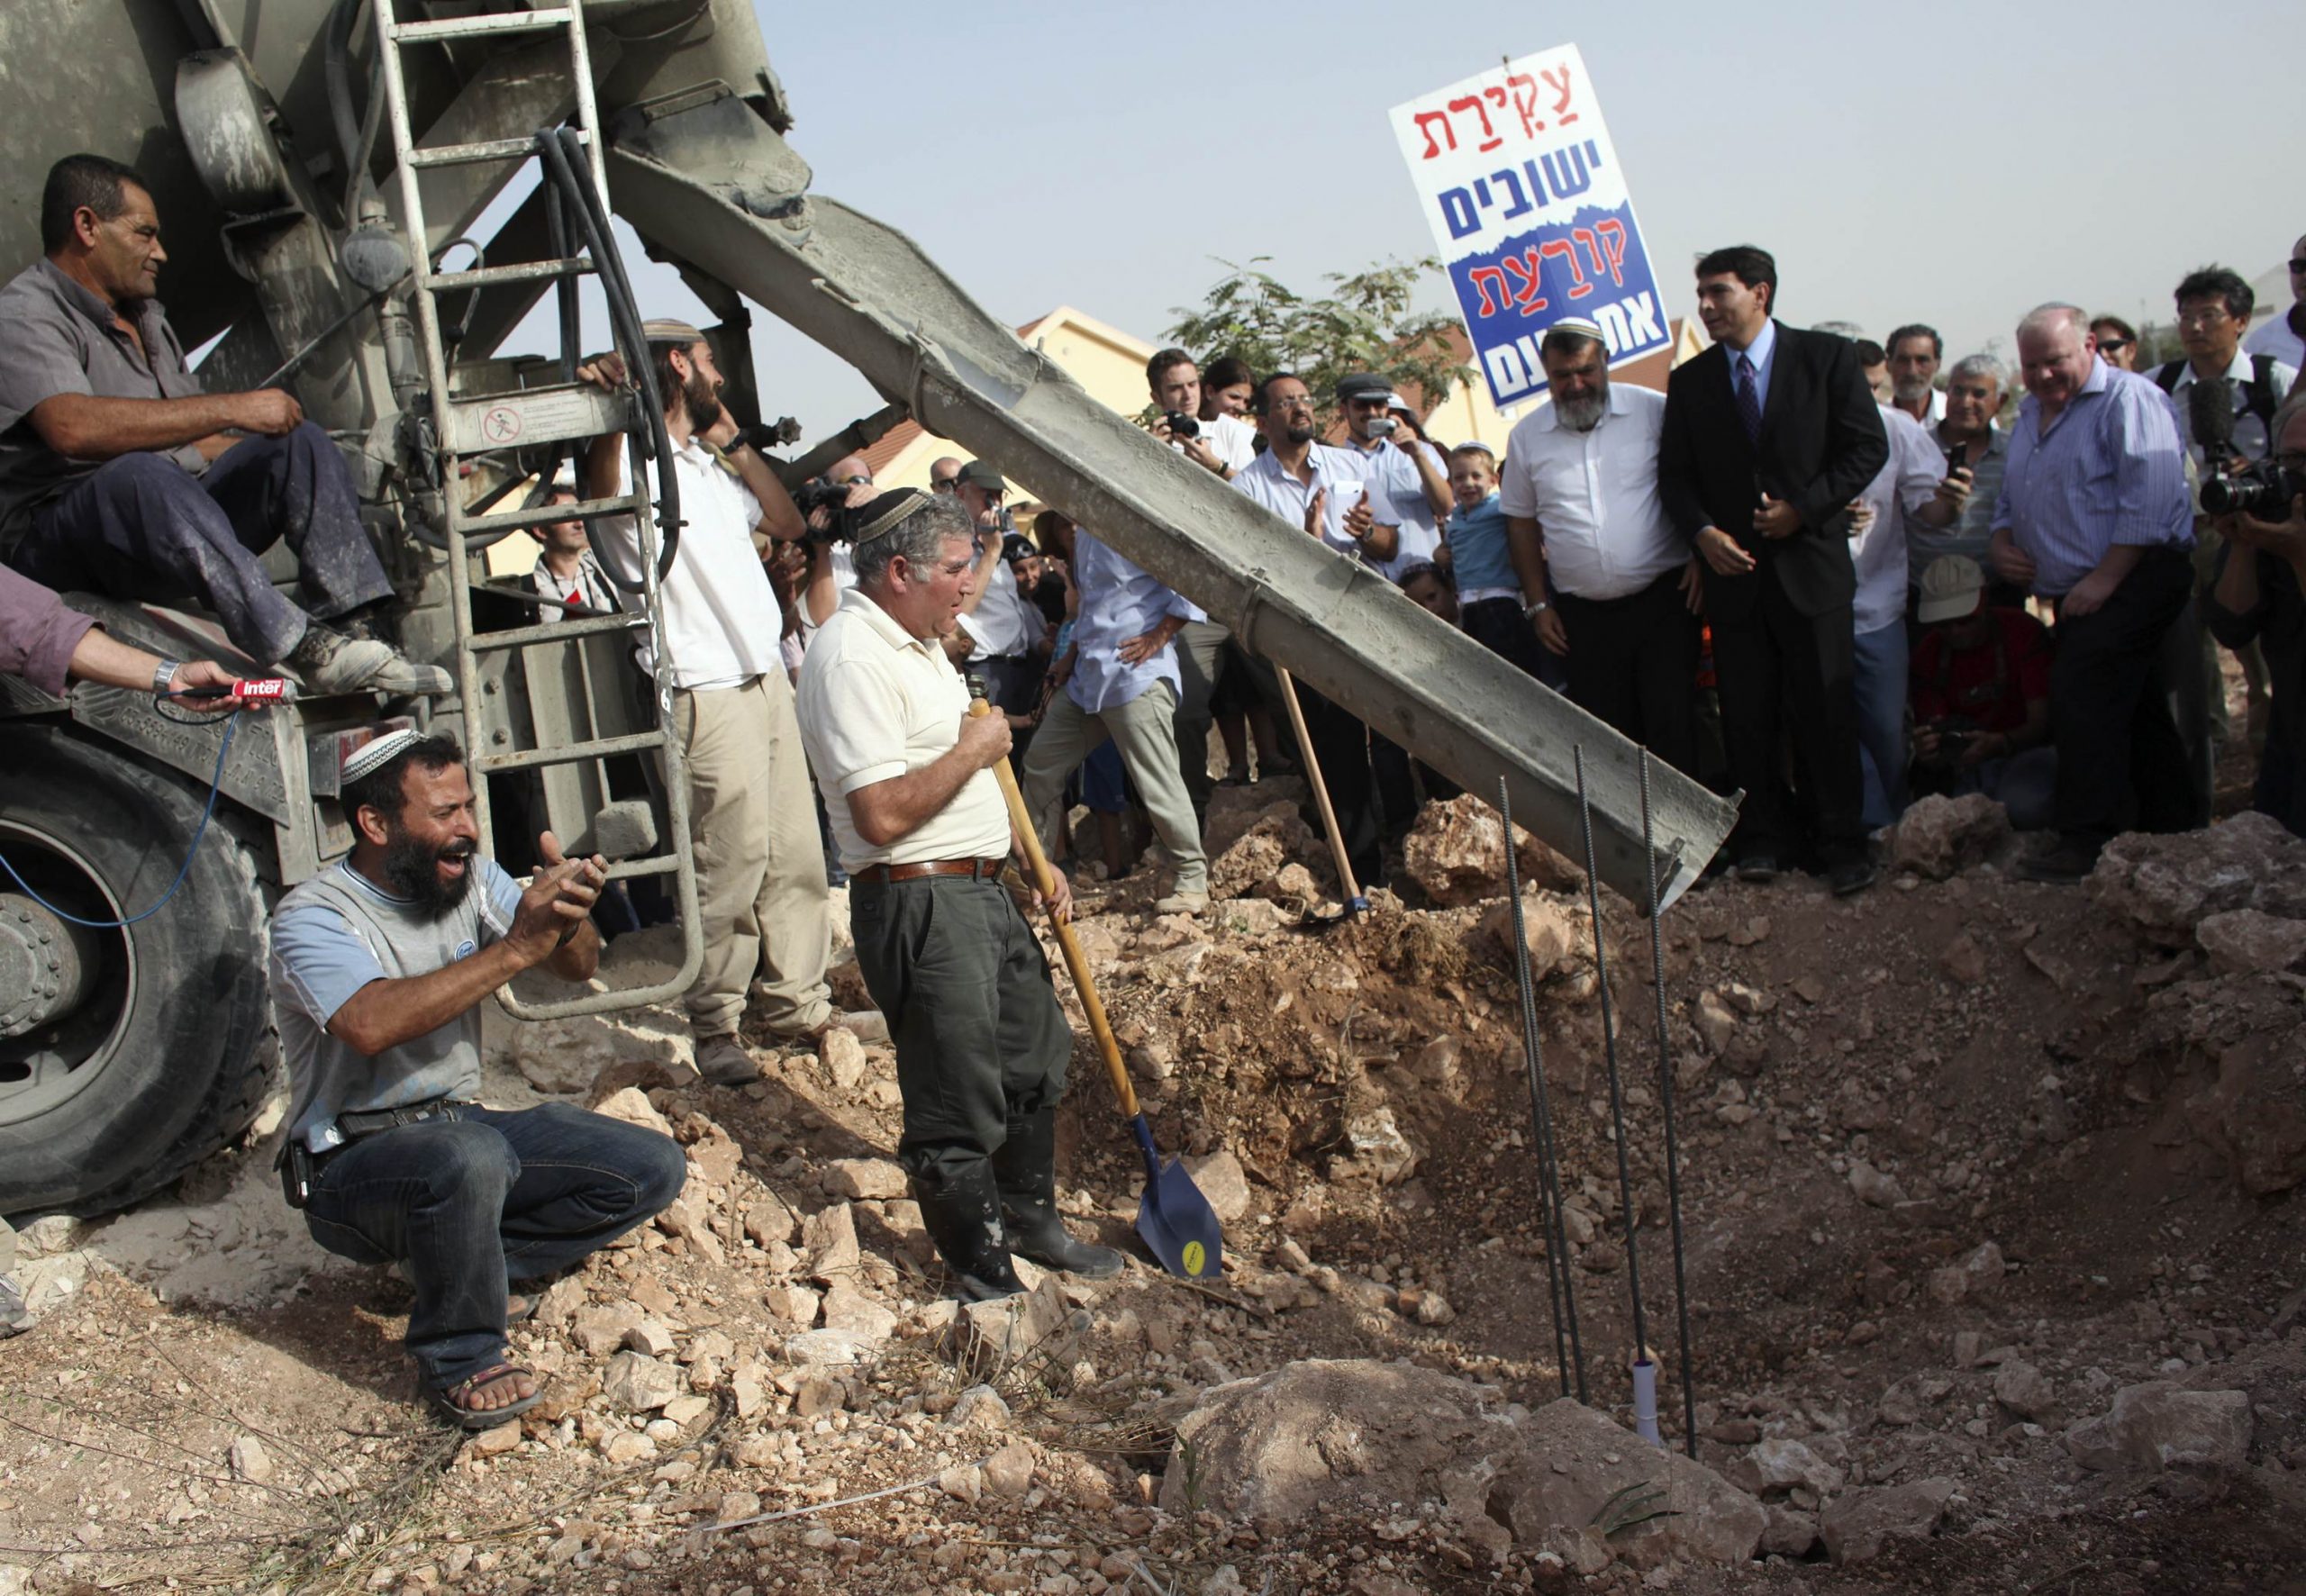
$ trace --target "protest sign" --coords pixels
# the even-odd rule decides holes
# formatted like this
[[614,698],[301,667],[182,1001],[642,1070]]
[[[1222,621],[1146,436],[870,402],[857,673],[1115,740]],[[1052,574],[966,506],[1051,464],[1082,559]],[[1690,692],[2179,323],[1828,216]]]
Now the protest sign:
[[1478,365],[1499,407],[1530,399],[1546,385],[1538,348],[1547,327],[1567,315],[1585,317],[1602,327],[1612,366],[1666,347],[1672,338],[1625,181],[1577,48],[1571,44],[1520,58],[1394,108],[1389,114],[1457,298]]

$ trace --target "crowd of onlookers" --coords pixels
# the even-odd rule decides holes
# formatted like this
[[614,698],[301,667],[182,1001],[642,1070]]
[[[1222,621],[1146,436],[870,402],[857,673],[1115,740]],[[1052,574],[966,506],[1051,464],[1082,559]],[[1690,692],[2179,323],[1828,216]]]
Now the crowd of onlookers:
[[[2181,357],[2141,367],[2138,332],[2123,320],[2050,303],[2016,323],[2014,366],[1987,352],[1950,358],[1934,329],[1913,322],[1877,340],[1844,323],[1805,331],[1777,320],[1775,264],[1754,248],[1720,249],[1698,264],[1698,304],[1712,347],[1673,372],[1665,393],[1611,381],[1602,330],[1571,318],[1542,340],[1548,398],[1514,424],[1504,450],[1428,437],[1415,400],[1376,373],[1349,375],[1319,395],[1300,376],[1164,349],[1149,363],[1148,425],[1158,439],[1277,514],[1399,585],[1407,597],[1708,785],[1746,793],[1739,825],[1718,866],[1752,880],[1808,867],[1847,893],[1875,879],[1872,837],[1920,794],[1985,793],[2041,841],[2020,868],[2038,880],[2078,880],[2116,830],[2205,824],[2217,746],[2248,739],[2260,808],[2306,829],[2300,761],[2306,551],[2306,408],[2292,401],[2306,319],[2306,240],[2291,266],[2297,302],[2252,325],[2251,288],[2222,268],[2189,273],[2173,296]],[[998,468],[948,458],[931,467],[934,490],[956,494],[983,533],[975,591],[954,655],[1012,720],[1018,767],[1060,857],[1076,853],[1060,792],[1094,816],[1099,873],[1126,875],[1155,839],[1176,879],[1163,908],[1197,908],[1206,884],[1199,833],[1212,787],[1301,770],[1269,666],[1232,645],[1223,628],[1054,510],[1015,522]],[[1423,798],[1456,790],[1349,712],[1300,686],[1310,744],[1357,878],[1376,884]],[[771,559],[793,666],[846,577],[840,543],[795,542]],[[2248,711],[2229,724],[2221,651],[2239,657]],[[862,459],[831,474],[869,497]]]

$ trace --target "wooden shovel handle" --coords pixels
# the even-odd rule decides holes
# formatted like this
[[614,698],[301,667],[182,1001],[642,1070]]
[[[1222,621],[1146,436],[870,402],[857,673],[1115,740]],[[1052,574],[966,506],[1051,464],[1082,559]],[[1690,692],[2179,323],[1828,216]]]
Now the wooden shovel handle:
[[1321,815],[1344,898],[1348,904],[1362,895],[1348,859],[1327,788],[1309,736],[1293,678],[1286,669],[1276,665],[1275,669],[1292,728],[1297,739],[1305,770]]
[[[1119,1045],[1099,996],[1087,961],[1070,924],[1051,917],[1051,922],[1124,1115],[1133,1120],[1140,1112]],[[1035,887],[1046,900],[1054,896],[1056,879],[1038,841],[1038,836],[1007,757],[996,760],[992,768],[1004,797],[1014,830],[1032,872]],[[973,700],[969,714],[974,719],[990,712],[989,703],[980,696]]]

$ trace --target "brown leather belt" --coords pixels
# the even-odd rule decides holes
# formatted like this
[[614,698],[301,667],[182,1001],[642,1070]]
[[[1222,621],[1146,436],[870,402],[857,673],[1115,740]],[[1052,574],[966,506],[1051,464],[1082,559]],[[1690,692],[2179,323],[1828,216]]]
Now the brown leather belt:
[[873,865],[855,873],[854,879],[869,884],[885,884],[924,877],[961,876],[982,880],[994,878],[1006,864],[1005,858],[985,858],[925,861],[910,863]]

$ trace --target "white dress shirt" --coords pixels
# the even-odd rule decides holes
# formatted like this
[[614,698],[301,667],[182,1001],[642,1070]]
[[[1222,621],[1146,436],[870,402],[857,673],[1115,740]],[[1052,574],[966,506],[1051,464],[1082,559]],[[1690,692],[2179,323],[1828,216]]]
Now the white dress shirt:
[[[1198,440],[1209,448],[1230,471],[1237,473],[1249,465],[1256,457],[1254,429],[1238,417],[1229,414],[1221,414],[1215,418],[1199,421]],[[1183,442],[1172,441],[1172,447],[1183,453]]]
[[1344,530],[1344,517],[1367,491],[1375,521],[1385,525],[1392,504],[1382,485],[1372,480],[1368,458],[1355,450],[1315,443],[1310,446],[1311,482],[1301,482],[1294,474],[1282,467],[1276,454],[1269,449],[1232,479],[1234,488],[1302,530],[1309,502],[1314,491],[1326,491],[1321,540],[1331,548],[1348,556],[1362,558],[1363,546]]
[[1599,601],[1628,596],[1687,563],[1689,551],[1664,512],[1657,491],[1657,457],[1666,398],[1653,389],[1612,382],[1606,412],[1589,432],[1560,425],[1557,406],[1548,402],[1516,424],[1509,438],[1500,489],[1501,507],[1508,517],[1536,520],[1542,530],[1548,585],[1577,597]]
[[[782,670],[782,614],[752,538],[763,512],[749,490],[694,435],[672,455],[683,524],[672,567],[661,585],[666,656],[662,676],[675,688],[695,691],[735,686],[772,670]],[[638,530],[631,516],[600,522],[626,578],[639,577]],[[637,648],[640,666],[653,676],[660,674],[653,648],[643,633]],[[631,610],[642,607],[642,596],[619,589],[619,601]],[[650,497],[656,499],[656,463],[648,466]],[[624,493],[625,456],[619,454],[619,494]]]
[[1850,543],[1857,580],[1854,600],[1854,634],[1865,635],[1903,621],[1910,574],[1908,516],[1931,498],[1946,469],[1946,457],[1928,431],[1902,410],[1882,405],[1881,412],[1890,449],[1889,459],[1857,497],[1874,512],[1870,525]]

